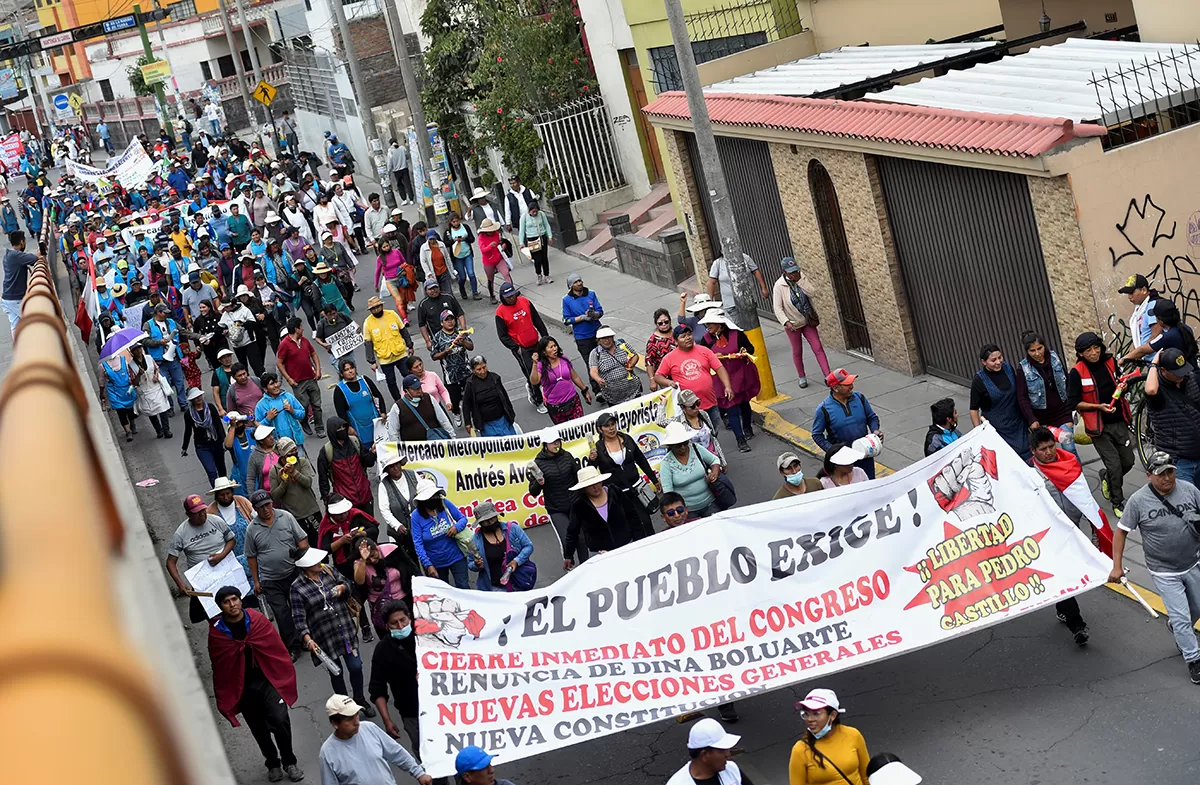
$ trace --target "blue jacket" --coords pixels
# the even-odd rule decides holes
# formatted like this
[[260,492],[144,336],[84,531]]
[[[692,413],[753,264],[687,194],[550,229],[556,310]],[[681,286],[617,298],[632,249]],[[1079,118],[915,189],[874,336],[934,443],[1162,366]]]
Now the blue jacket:
[[458,547],[455,538],[448,536],[448,531],[461,532],[466,526],[466,516],[453,504],[443,499],[443,511],[434,518],[425,517],[418,509],[414,509],[410,516],[410,530],[416,553],[422,567],[434,566],[440,568],[445,568],[464,558],[462,551]]
[[[502,522],[501,526],[506,530],[509,550],[517,551],[513,561],[518,567],[529,561],[534,549],[533,543],[520,525],[513,522]],[[485,557],[482,562],[482,567],[477,570],[479,574],[476,585],[479,590],[492,591],[493,587],[488,563]],[[482,557],[485,553],[485,543],[481,528],[475,530],[474,541],[476,550]],[[476,570],[474,563],[468,563],[471,569]]]
[[19,230],[18,218],[16,212],[9,202],[5,202],[2,211],[3,228],[5,232],[12,232]]
[[171,187],[175,189],[180,197],[186,193],[187,187],[191,181],[189,175],[181,169],[176,169],[168,175],[167,180]]
[[[176,321],[168,317],[165,324],[165,329],[152,317],[146,324],[145,332],[149,335],[150,339],[157,341],[170,338],[177,348],[179,340],[178,331],[178,325]],[[159,346],[149,346],[145,351],[157,362],[161,362],[167,347]],[[175,359],[178,360],[178,352]]]
[[[291,392],[281,391],[280,395],[273,397],[264,394],[255,408],[255,420],[260,424],[269,424],[275,428],[275,434],[277,438],[285,437],[293,439],[299,446],[304,444],[305,435],[300,423],[306,418],[306,410],[297,398]],[[267,413],[272,407],[279,410],[273,419],[267,418]],[[291,403],[293,411],[289,413],[283,409],[284,403]]]
[[830,394],[818,407],[815,414],[812,429],[812,438],[822,450],[828,451],[833,444],[849,445],[855,440],[879,428],[879,420],[865,396],[859,392],[853,392],[846,408]]
[[600,320],[586,320],[575,323],[575,317],[585,315],[590,308],[603,316],[603,308],[596,294],[585,288],[581,295],[577,297],[569,292],[562,300],[562,313],[564,324],[572,329],[575,340],[580,340],[593,338],[601,325]]

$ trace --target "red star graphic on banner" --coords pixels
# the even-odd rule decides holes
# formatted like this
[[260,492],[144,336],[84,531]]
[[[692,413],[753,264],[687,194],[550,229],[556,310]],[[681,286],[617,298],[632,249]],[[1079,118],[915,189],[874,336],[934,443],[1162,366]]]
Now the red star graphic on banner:
[[[1043,582],[1054,575],[1027,566],[1021,567],[1002,577],[996,577],[994,572],[1002,564],[994,562],[986,569],[983,565],[987,560],[1008,555],[1022,543],[999,542],[969,553],[936,567],[928,557],[904,569],[919,576],[927,570],[928,576],[923,587],[903,609],[907,610],[925,604],[932,604],[931,587],[944,599],[940,610],[943,615],[952,617],[974,604],[998,595],[1033,578]],[[944,540],[952,540],[963,531],[949,522],[944,522]],[[1046,529],[1031,536],[1038,544],[1050,529]]]

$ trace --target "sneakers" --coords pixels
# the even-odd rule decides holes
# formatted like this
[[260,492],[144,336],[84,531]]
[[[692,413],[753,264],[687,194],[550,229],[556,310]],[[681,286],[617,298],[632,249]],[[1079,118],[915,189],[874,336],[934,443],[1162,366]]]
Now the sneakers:
[[541,414],[547,414],[548,412],[547,408],[544,403],[540,404],[536,407],[536,411]]
[[1200,660],[1195,660],[1187,663],[1191,681],[1195,684],[1200,684]]
[[808,388],[808,379],[804,376],[800,376],[798,382],[799,380],[799,388]]
[[736,707],[732,702],[727,704],[723,704],[718,707],[718,713],[721,720],[727,723],[735,723],[740,719]]
[[1080,647],[1086,646],[1090,638],[1089,629],[1085,626],[1073,633],[1074,641]]
[[499,302],[495,296],[490,296],[490,304],[493,305],[497,305]]
[[372,630],[368,627],[361,628],[362,642],[371,642],[374,640]]
[[454,423],[456,427],[462,427],[463,423],[462,417],[460,415],[451,413],[451,415]]
[[283,778],[283,770],[278,766],[274,766],[268,769],[268,782],[280,782]]
[[737,439],[737,446],[740,452],[747,453],[751,451],[751,448],[745,439]]
[[297,765],[293,764],[285,767],[285,771],[290,781],[295,782],[302,781],[305,777],[304,773]]
[[1123,515],[1123,505],[1113,504],[1113,510],[1114,516],[1119,520]]
[[534,400],[532,387],[528,385],[526,386],[527,394],[527,400],[530,405],[536,405]]
[[471,296],[472,301],[473,300],[478,301],[482,299],[481,295],[477,292],[473,292]]
[[1106,500],[1110,500],[1110,489],[1108,481],[1106,477],[1102,477],[1100,487],[1102,496]]
[[542,285],[546,282],[545,281],[542,275],[538,275],[537,285]]

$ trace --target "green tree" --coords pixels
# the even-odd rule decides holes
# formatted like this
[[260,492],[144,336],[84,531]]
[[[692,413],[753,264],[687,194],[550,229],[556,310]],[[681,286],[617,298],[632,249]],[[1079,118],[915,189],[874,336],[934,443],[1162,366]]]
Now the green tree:
[[[539,167],[538,156],[542,144],[531,122],[538,114],[597,93],[589,60],[581,44],[580,25],[572,0],[525,0],[504,4],[487,4],[474,0],[432,0],[421,20],[426,35],[435,42],[426,55],[426,107],[439,124],[451,148],[471,159],[475,170],[489,171],[482,153],[488,146],[500,150],[506,167],[535,189],[547,194],[555,186],[544,167]],[[473,107],[477,123],[472,129],[463,117],[462,106]]]
[[140,66],[151,63],[150,59],[147,55],[141,54],[134,65],[127,66],[126,71],[127,77],[131,88],[135,95],[141,97],[149,96],[154,94],[153,87],[146,84]]

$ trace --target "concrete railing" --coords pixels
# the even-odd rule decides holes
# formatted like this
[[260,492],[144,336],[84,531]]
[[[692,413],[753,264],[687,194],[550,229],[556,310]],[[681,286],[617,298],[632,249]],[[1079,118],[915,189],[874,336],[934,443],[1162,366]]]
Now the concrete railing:
[[[152,602],[142,609],[122,603],[118,612],[115,564],[122,559],[126,534],[88,423],[90,393],[82,384],[88,377],[76,364],[49,265],[41,261],[33,268],[13,346],[12,364],[0,391],[0,548],[6,556],[0,579],[0,666],[0,716],[8,718],[1,743],[7,782],[180,783],[210,780],[184,765],[184,754],[159,694],[170,678],[153,678],[142,663],[145,646],[135,651],[124,636],[129,615],[151,612]],[[47,721],[16,721],[53,711],[55,707],[70,707],[69,752],[64,751],[63,729]]]

